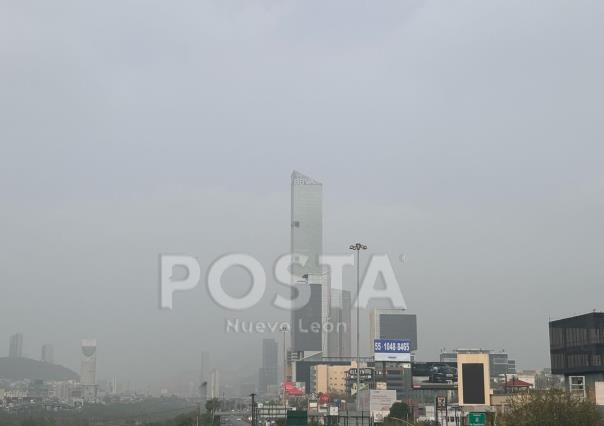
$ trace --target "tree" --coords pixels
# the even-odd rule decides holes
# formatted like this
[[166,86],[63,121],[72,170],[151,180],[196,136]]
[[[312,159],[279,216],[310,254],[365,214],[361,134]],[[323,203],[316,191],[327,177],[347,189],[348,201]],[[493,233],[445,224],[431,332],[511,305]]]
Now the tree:
[[515,396],[510,399],[510,407],[507,411],[499,420],[498,424],[502,426],[538,426],[545,425],[568,426],[601,426],[602,418],[594,404],[588,401],[583,401],[572,396],[567,392],[553,389],[545,392],[531,392]]
[[390,407],[389,417],[406,420],[409,416],[410,415],[410,411],[409,407],[406,403],[402,402],[396,402]]

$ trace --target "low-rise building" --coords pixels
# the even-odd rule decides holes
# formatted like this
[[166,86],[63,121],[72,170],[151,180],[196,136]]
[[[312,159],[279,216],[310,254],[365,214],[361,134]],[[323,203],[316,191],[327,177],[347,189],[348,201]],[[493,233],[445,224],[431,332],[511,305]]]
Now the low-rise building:
[[348,371],[352,368],[356,368],[356,362],[352,362],[351,365],[336,365],[320,364],[311,366],[311,391],[315,393],[326,393],[331,394],[335,393],[344,394],[346,391],[346,379]]
[[551,361],[551,370],[553,374],[560,374],[564,376],[566,389],[578,397],[587,398],[599,405],[604,405],[604,312],[592,312],[585,314],[549,322],[550,353]]

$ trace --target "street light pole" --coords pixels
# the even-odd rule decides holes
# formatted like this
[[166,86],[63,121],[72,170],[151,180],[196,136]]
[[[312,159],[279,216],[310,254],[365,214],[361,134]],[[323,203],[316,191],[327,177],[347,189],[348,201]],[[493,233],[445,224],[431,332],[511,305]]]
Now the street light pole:
[[283,334],[283,385],[282,383],[283,389],[283,400],[284,406],[287,406],[286,381],[287,377],[287,361],[286,338],[286,334],[288,330],[287,325],[283,324],[280,330]]
[[357,386],[356,391],[357,411],[359,407],[358,407],[360,384],[360,305],[358,300],[360,292],[360,250],[366,250],[367,246],[363,244],[356,242],[358,243],[349,246],[349,249],[356,251],[356,263],[357,269],[356,274],[357,286],[356,305],[357,303],[356,320],[357,325],[356,344],[357,372]]

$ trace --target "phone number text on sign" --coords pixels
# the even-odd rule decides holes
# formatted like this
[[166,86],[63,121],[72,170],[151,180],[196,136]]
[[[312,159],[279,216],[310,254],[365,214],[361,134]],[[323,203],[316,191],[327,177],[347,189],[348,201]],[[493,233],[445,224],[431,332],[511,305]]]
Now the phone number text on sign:
[[410,362],[410,352],[411,344],[410,340],[384,339],[374,339],[374,357],[375,361],[389,361]]

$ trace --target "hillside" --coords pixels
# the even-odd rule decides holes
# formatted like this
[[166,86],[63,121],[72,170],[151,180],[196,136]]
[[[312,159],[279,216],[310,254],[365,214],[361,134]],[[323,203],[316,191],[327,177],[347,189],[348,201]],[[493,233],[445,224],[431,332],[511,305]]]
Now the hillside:
[[67,368],[57,365],[47,363],[26,358],[0,358],[0,378],[4,379],[19,380],[28,379],[33,380],[37,379],[47,381],[78,380],[78,374]]

